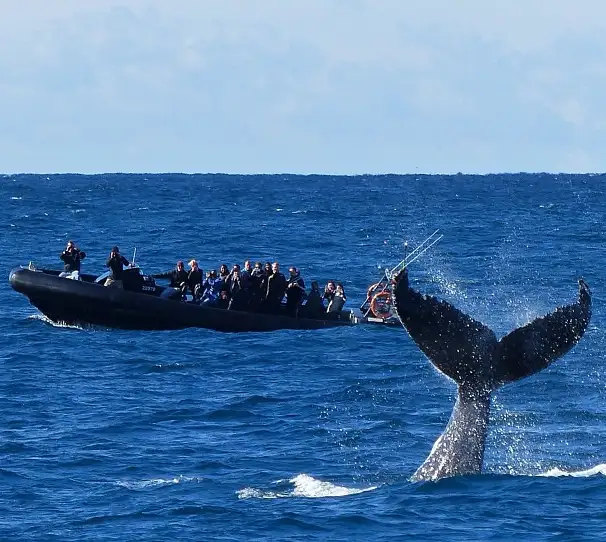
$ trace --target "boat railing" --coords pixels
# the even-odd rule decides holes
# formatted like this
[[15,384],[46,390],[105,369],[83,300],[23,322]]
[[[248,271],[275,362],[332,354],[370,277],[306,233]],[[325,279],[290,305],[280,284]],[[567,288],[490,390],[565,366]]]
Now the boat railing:
[[439,233],[439,229],[437,229],[421,243],[411,252],[407,255],[408,243],[404,242],[405,255],[404,259],[391,269],[386,268],[383,275],[378,282],[373,284],[368,288],[366,298],[360,308],[365,318],[372,312],[376,318],[388,319],[394,317],[391,300],[391,286],[397,275],[415,261],[440,240],[444,236]]

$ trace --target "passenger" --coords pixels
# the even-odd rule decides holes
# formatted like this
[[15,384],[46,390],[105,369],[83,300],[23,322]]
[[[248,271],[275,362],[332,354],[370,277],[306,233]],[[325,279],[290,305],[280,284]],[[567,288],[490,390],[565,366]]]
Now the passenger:
[[252,280],[251,281],[252,267],[251,263],[248,259],[244,264],[244,269],[240,273],[242,284],[242,288],[247,294],[250,288],[251,288]]
[[69,240],[65,249],[61,254],[60,258],[64,263],[64,271],[59,274],[59,277],[70,278],[76,280],[80,280],[81,260],[86,257],[86,253],[77,248],[73,241]]
[[329,281],[326,285],[323,296],[323,299],[327,301],[328,305],[333,300],[336,290],[336,286],[334,281]]
[[307,316],[312,317],[326,312],[326,309],[323,303],[323,298],[317,281],[313,281],[311,284],[311,290],[307,297],[305,305],[305,312]]
[[261,285],[265,275],[264,275],[261,262],[256,262],[250,274],[249,293],[249,310],[256,311],[260,306],[264,297],[262,293]]
[[235,264],[232,271],[225,282],[225,286],[224,291],[226,291],[229,298],[229,302],[228,309],[235,310],[241,310],[246,308],[246,294],[243,288],[243,283],[239,265]]
[[193,297],[193,301],[197,302],[201,296],[202,292],[202,286],[204,277],[203,270],[198,267],[198,262],[194,259],[189,262],[190,270],[188,274],[186,282],[187,286]]
[[286,309],[288,314],[293,317],[298,316],[299,308],[306,294],[304,280],[301,278],[299,270],[294,266],[289,269],[289,278],[286,287]]
[[201,301],[201,304],[209,306],[213,306],[217,304],[223,284],[223,282],[217,275],[216,270],[212,270],[207,273],[207,278],[204,283],[203,288],[203,293]]
[[264,264],[262,278],[260,285],[262,293],[263,300],[265,300],[266,295],[267,291],[267,283],[269,278],[272,274],[272,266],[271,262],[267,262]]
[[272,273],[267,280],[267,288],[265,296],[265,305],[267,312],[277,313],[280,309],[281,302],[286,290],[286,280],[284,276],[280,271],[280,267],[278,262],[274,262],[272,265]]
[[264,275],[261,262],[255,262],[254,266],[250,272],[250,283],[251,281],[250,288],[253,289],[260,289],[261,282]]
[[327,311],[329,313],[336,313],[341,311],[346,301],[346,297],[342,283],[337,283],[333,299],[328,306]]
[[223,290],[221,290],[219,296],[219,298],[217,302],[217,308],[224,309],[228,309],[230,300],[229,299],[227,291]]
[[181,260],[176,263],[176,267],[172,270],[167,272],[153,275],[153,277],[159,279],[166,278],[170,279],[170,286],[177,289],[180,289],[182,294],[184,295],[187,287],[188,272],[184,268],[184,264]]
[[123,284],[122,279],[124,266],[130,266],[129,262],[125,257],[121,255],[118,247],[114,246],[106,263],[106,267],[110,269],[110,274],[103,285],[118,288],[123,288]]
[[219,271],[219,276],[223,281],[227,281],[226,280],[229,275],[229,270],[227,265],[225,264],[221,264]]

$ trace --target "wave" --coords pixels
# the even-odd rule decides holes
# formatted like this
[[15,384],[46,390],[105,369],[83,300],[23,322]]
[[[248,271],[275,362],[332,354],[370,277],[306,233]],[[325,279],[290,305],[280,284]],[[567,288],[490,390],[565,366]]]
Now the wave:
[[196,477],[188,477],[179,475],[181,476],[169,478],[161,478],[142,480],[122,480],[115,482],[116,485],[130,490],[137,491],[144,490],[150,488],[170,486],[190,482],[198,483],[202,481],[202,478]]
[[158,363],[148,368],[146,372],[149,374],[154,373],[160,373],[176,371],[180,371],[188,369],[187,365],[177,362],[172,363]]
[[322,481],[314,478],[306,474],[300,474],[289,480],[279,480],[275,482],[277,488],[273,490],[268,490],[253,488],[247,488],[237,491],[237,495],[239,499],[248,499],[252,498],[265,499],[291,498],[295,497],[312,498],[342,497],[358,494],[375,490],[378,486],[373,486],[365,488],[350,488],[336,485],[330,482]]
[[599,464],[589,469],[578,471],[565,471],[558,468],[553,468],[544,473],[539,474],[538,476],[545,477],[590,477],[598,475],[602,475],[606,476],[606,464]]

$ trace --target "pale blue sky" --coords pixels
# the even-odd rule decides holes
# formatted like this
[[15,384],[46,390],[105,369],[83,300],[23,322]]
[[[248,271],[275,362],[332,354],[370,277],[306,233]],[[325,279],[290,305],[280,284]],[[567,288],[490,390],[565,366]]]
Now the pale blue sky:
[[600,0],[217,0],[0,0],[0,172],[146,172],[169,171],[251,173],[371,173],[547,171],[606,171],[606,2]]

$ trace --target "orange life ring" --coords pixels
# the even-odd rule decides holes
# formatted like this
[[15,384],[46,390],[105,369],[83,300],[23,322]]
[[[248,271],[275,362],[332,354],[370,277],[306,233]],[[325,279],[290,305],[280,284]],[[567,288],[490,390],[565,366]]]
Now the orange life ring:
[[370,308],[375,317],[384,319],[391,316],[392,301],[392,297],[391,292],[385,291],[376,294],[372,299],[370,306]]
[[371,299],[375,293],[376,290],[380,288],[384,291],[386,292],[390,292],[389,285],[383,285],[381,281],[370,286],[367,291],[367,299]]

